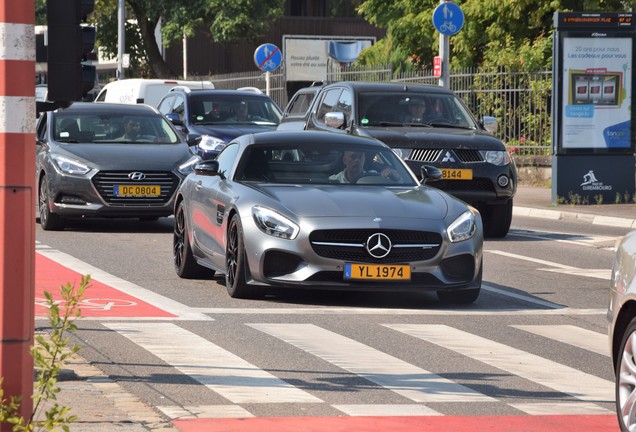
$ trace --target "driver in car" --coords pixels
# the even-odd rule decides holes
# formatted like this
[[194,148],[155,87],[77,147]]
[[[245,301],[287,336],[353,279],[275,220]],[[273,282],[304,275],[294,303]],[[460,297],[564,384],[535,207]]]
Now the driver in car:
[[394,170],[388,167],[384,168],[381,172],[364,170],[365,160],[365,153],[356,151],[344,151],[343,158],[344,169],[340,172],[329,177],[329,180],[344,183],[354,183],[361,177],[367,175],[379,175],[390,179],[394,181],[400,181],[400,175]]

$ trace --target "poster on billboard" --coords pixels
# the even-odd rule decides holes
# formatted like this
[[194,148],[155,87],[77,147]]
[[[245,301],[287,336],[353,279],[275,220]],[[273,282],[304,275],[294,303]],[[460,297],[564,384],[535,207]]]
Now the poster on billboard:
[[330,61],[329,46],[329,42],[354,43],[359,44],[360,50],[369,47],[375,43],[375,37],[322,36],[313,36],[283,35],[283,50],[285,57],[285,72],[287,81],[327,81],[328,67]]
[[563,106],[561,122],[561,145],[563,149],[629,149],[631,145],[632,43],[632,37],[564,37],[562,46],[563,60],[563,85],[561,86]]

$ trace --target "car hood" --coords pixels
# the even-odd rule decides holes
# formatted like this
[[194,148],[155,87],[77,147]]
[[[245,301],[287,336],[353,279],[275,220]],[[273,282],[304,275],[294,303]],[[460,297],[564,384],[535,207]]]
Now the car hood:
[[356,185],[320,186],[313,187],[289,185],[259,185],[253,186],[299,217],[328,217],[336,215],[340,217],[421,218],[439,220],[445,218],[448,212],[448,203],[445,197],[436,189],[423,186],[408,188],[369,187]]
[[422,147],[423,143],[428,148],[451,148],[456,149],[466,148],[484,150],[503,150],[506,148],[499,139],[491,135],[486,131],[467,129],[444,128],[438,127],[433,128],[411,127],[367,127],[354,129],[357,135],[368,136],[378,139],[391,147],[415,148]]
[[75,144],[60,145],[58,153],[78,158],[87,163],[98,167],[102,170],[118,170],[122,169],[149,170],[171,170],[193,156],[186,143],[178,144],[131,144],[105,143]]
[[211,125],[207,126],[203,125],[194,125],[189,127],[190,133],[193,133],[203,135],[210,135],[219,138],[226,142],[228,142],[237,137],[246,134],[256,133],[276,130],[277,125],[260,125],[246,124],[244,125],[238,124],[236,125]]

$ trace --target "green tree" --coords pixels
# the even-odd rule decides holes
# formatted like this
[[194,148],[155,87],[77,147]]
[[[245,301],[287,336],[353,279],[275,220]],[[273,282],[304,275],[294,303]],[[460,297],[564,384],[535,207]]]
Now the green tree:
[[[518,0],[512,1],[490,0],[455,0],[465,15],[464,25],[459,33],[450,37],[451,52],[450,59],[452,67],[493,66],[504,66],[527,70],[551,67],[553,14],[557,11],[623,12],[633,4],[619,0]],[[416,66],[430,67],[433,57],[438,54],[439,36],[432,23],[433,12],[440,3],[435,0],[403,0],[395,4],[381,0],[367,0],[357,10],[370,23],[387,30],[386,42],[370,48],[361,54],[360,62],[366,64],[396,62],[389,56],[404,52],[402,62],[411,62]]]
[[[239,40],[255,40],[267,30],[269,23],[282,16],[284,0],[126,0],[127,19],[126,30],[126,52],[131,53],[131,62],[136,68],[146,64],[148,76],[161,77],[173,77],[178,76],[164,61],[155,37],[155,29],[160,22],[163,42],[165,47],[182,40],[182,36],[192,37],[198,32],[205,32],[213,42],[227,43]],[[117,53],[117,0],[96,0],[93,18],[98,25],[98,42],[107,54],[115,57]]]

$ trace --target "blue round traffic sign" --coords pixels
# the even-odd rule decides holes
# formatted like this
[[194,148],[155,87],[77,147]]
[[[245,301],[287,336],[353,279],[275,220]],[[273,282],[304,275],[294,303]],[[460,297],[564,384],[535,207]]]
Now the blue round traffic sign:
[[463,12],[459,6],[451,2],[444,2],[435,8],[432,19],[435,27],[441,34],[448,35],[454,35],[460,31],[464,23],[464,16]]
[[257,67],[263,71],[272,71],[277,69],[281,65],[282,59],[282,54],[280,50],[277,46],[272,44],[267,43],[259,46],[255,51],[254,56],[254,60]]

